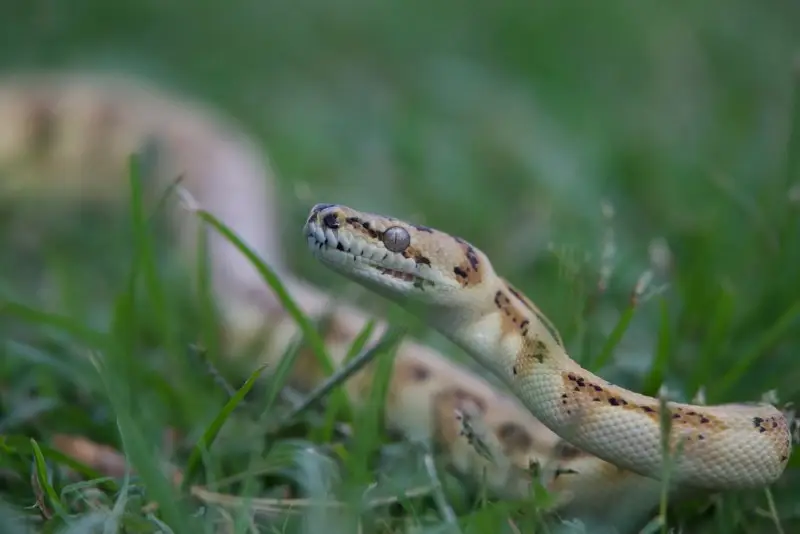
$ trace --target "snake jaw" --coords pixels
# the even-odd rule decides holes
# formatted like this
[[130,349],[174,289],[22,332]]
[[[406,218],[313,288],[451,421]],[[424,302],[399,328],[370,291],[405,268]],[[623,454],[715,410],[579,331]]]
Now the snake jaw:
[[353,211],[343,206],[327,204],[318,204],[312,208],[304,228],[308,246],[314,256],[330,268],[352,280],[365,285],[388,298],[402,302],[410,298],[415,301],[438,305],[443,298],[449,298],[461,288],[455,278],[447,275],[452,271],[437,264],[436,255],[431,253],[434,241],[426,230],[392,219]]
[[314,221],[309,221],[306,225],[305,232],[310,250],[320,260],[335,270],[360,283],[368,282],[372,286],[380,288],[382,292],[389,292],[394,296],[412,293],[424,293],[425,289],[436,285],[436,281],[422,272],[425,266],[418,266],[411,260],[375,244],[369,244],[330,228],[323,229],[321,225]]

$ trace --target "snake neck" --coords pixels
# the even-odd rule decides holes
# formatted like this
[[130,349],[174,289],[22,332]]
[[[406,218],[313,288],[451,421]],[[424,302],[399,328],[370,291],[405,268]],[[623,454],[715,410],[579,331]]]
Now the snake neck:
[[496,277],[491,284],[487,284],[480,298],[476,298],[471,307],[445,310],[437,310],[430,314],[434,326],[485,366],[507,378],[514,376],[516,366],[532,357],[538,359],[540,363],[567,368],[577,365],[567,355],[562,346],[560,338],[550,322],[531,301],[502,278]]

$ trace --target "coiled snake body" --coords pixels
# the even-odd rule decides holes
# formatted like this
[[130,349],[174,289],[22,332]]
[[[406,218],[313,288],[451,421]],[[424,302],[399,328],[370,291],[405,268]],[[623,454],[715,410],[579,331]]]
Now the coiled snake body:
[[[424,315],[425,319],[484,365],[501,371],[525,406],[550,429],[579,448],[609,462],[648,477],[663,477],[664,459],[661,435],[661,407],[658,400],[618,387],[585,370],[568,356],[534,305],[497,274],[485,254],[462,239],[431,228],[417,226],[389,217],[365,213],[340,205],[317,204],[310,212],[304,230],[310,249],[326,266]],[[791,436],[787,419],[781,411],[769,404],[704,406],[670,403],[665,407],[670,424],[670,450],[674,458],[669,477],[677,484],[697,488],[721,490],[757,487],[774,482],[783,472],[791,453]]]

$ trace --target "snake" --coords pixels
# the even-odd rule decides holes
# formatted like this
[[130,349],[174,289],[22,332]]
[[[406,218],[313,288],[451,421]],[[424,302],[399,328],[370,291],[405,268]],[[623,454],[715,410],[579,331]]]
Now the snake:
[[524,405],[541,423],[576,447],[600,459],[643,476],[660,480],[666,476],[677,485],[707,490],[732,490],[762,487],[775,482],[782,474],[791,456],[792,439],[789,421],[783,412],[769,403],[706,405],[669,403],[619,387],[586,370],[570,357],[541,310],[497,273],[485,253],[465,240],[439,230],[372,213],[365,213],[343,205],[316,204],[311,210],[302,231],[315,258],[329,268],[412,311],[486,367],[502,375]]
[[[520,398],[439,350],[408,337],[396,347],[382,419],[388,432],[402,440],[432,444],[442,465],[466,483],[484,489],[495,499],[527,499],[537,481],[553,496],[547,515],[612,525],[621,532],[645,521],[659,501],[662,489],[657,477],[658,465],[652,400],[614,387],[574,365],[544,326],[550,323],[531,302],[493,274],[490,263],[478,249],[436,230],[334,206],[316,207],[306,223],[308,242],[319,258],[343,274],[391,298],[424,307],[435,313],[435,326],[480,359],[516,377]],[[147,184],[147,201],[153,206],[181,175],[181,185],[201,207],[225,224],[278,275],[291,297],[308,317],[316,321],[335,368],[343,365],[351,346],[369,324],[375,326],[366,343],[377,342],[390,325],[377,314],[347,302],[297,275],[287,261],[279,223],[286,217],[276,175],[265,149],[239,122],[213,106],[131,73],[60,70],[14,71],[0,75],[0,184],[7,199],[33,199],[41,212],[54,205],[93,202],[115,209],[125,206],[129,191],[127,168],[129,154],[154,145],[158,156]],[[729,488],[770,483],[780,474],[788,455],[785,420],[768,407],[693,408],[673,404],[679,431],[693,433],[687,463],[678,464],[678,479],[705,487]],[[220,336],[225,354],[232,358],[255,340],[261,341],[263,363],[273,364],[302,337],[302,331],[248,259],[223,236],[210,231],[206,248],[214,300],[220,311]],[[190,266],[197,265],[197,217],[186,210],[174,209],[166,237],[174,242],[173,252]],[[287,385],[301,393],[310,392],[329,376],[309,350],[302,348]],[[371,364],[343,384],[354,405],[370,403],[375,366]],[[577,433],[567,431],[582,416]]]

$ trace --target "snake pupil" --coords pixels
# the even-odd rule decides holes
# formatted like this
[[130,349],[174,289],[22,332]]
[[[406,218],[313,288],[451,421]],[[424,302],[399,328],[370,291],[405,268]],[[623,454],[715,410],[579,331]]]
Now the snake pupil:
[[410,244],[410,234],[403,228],[398,226],[394,226],[389,228],[383,233],[382,238],[384,244],[389,251],[399,253],[404,251]]

